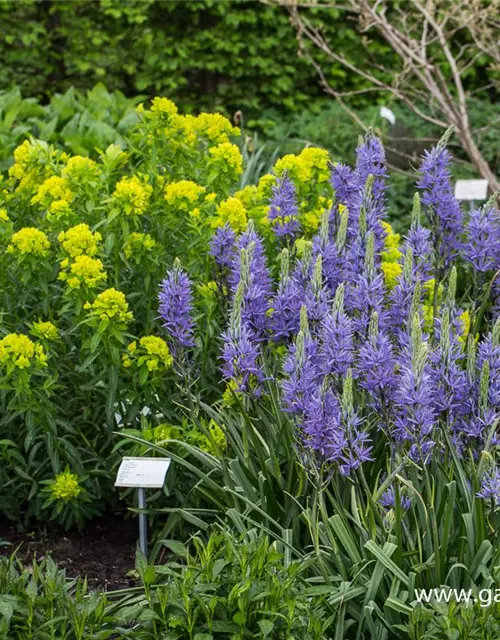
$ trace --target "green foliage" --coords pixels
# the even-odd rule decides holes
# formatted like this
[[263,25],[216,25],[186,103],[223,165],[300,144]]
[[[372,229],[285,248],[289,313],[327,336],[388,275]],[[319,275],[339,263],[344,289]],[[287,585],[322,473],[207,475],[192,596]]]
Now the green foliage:
[[150,566],[138,550],[137,570],[144,586],[112,594],[89,593],[85,581],[69,581],[48,557],[39,563],[35,560],[30,570],[24,569],[14,558],[0,558],[0,636],[6,639],[62,638],[69,640],[120,638],[135,638],[139,640],[237,640],[247,638],[278,640],[300,637],[306,640],[323,640],[328,638],[332,617],[321,593],[307,583],[305,576],[307,566],[303,563],[287,561],[280,547],[254,529],[242,536],[215,530],[204,540],[195,536],[186,545],[168,540],[163,542],[177,557],[163,565]]
[[56,144],[70,153],[98,158],[98,150],[103,150],[112,144],[119,144],[123,149],[126,145],[125,136],[138,121],[135,107],[141,98],[129,99],[117,91],[110,93],[101,83],[85,93],[70,88],[65,93],[52,96],[49,103],[43,106],[34,98],[23,98],[19,86],[0,94],[0,171],[7,169],[12,161],[12,152],[27,136],[31,135],[51,144]]
[[0,558],[0,637],[10,640],[44,638],[63,638],[67,640],[83,640],[87,638],[103,639],[110,637],[110,630],[114,626],[106,624],[110,619],[106,614],[106,597],[95,592],[89,593],[85,581],[67,581],[64,572],[59,570],[49,557],[38,563],[35,559],[30,570],[26,569],[14,558]]
[[300,637],[311,640],[328,638],[331,619],[321,597],[308,587],[305,577],[306,564],[298,562],[289,562],[279,545],[271,542],[257,530],[251,529],[239,536],[224,530],[211,532],[206,541],[199,537],[194,537],[185,545],[173,540],[162,541],[179,558],[164,565],[148,565],[142,557],[137,558],[139,573],[144,583],[144,595],[131,599],[133,604],[122,608],[116,619],[122,624],[136,620],[152,638],[167,637],[171,639],[196,638],[200,640],[258,638],[289,638]]
[[[295,111],[316,102],[316,109],[321,103],[322,93],[314,73],[305,57],[297,58],[297,39],[285,8],[242,0],[201,0],[193,2],[163,2],[159,0],[134,0],[124,3],[119,0],[44,2],[40,0],[4,0],[0,5],[0,20],[4,36],[4,44],[0,53],[0,86],[20,85],[24,95],[49,97],[72,86],[84,89],[104,80],[110,89],[118,89],[129,95],[140,93],[169,95],[190,111],[197,111],[201,108],[222,109],[229,113],[241,109],[256,116],[264,107],[276,107],[286,111]],[[362,64],[363,57],[355,27],[338,10],[324,9],[310,12],[313,18],[333,40],[335,46]],[[360,80],[337,63],[328,61],[326,74],[339,90],[359,89]],[[375,41],[370,46],[390,62],[392,55],[382,43]]]

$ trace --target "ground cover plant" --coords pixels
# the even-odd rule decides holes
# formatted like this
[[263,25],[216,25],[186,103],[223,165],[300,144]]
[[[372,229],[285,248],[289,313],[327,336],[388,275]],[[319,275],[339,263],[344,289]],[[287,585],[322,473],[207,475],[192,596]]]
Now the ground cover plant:
[[[239,131],[221,115],[182,116],[170,99],[156,98],[150,106],[139,106],[124,149],[112,144],[92,158],[72,155],[37,138],[18,145],[0,191],[1,258],[0,417],[0,494],[3,514],[20,524],[51,519],[71,528],[116,504],[113,474],[121,455],[167,455],[174,460],[166,489],[150,496],[156,532],[153,560],[175,552],[180,560],[164,568],[137,562],[143,588],[118,594],[116,604],[69,590],[67,606],[83,611],[91,600],[103,638],[118,634],[148,638],[273,637],[392,638],[463,637],[474,624],[492,638],[495,630],[478,608],[461,616],[415,602],[414,589],[445,587],[477,590],[493,587],[499,578],[497,428],[500,399],[500,331],[497,272],[500,268],[500,222],[495,198],[465,214],[454,197],[447,146],[452,131],[423,156],[409,228],[398,235],[386,221],[389,193],[384,148],[371,131],[358,143],[355,166],[344,164],[321,148],[309,147],[276,160],[270,173],[241,188],[246,162],[234,141]],[[2,625],[31,624],[28,604],[4,598]],[[4,565],[6,590],[31,578],[15,574],[12,563]],[[304,612],[313,607],[322,626],[313,627]],[[77,622],[79,631],[62,637],[86,637],[89,628]]]

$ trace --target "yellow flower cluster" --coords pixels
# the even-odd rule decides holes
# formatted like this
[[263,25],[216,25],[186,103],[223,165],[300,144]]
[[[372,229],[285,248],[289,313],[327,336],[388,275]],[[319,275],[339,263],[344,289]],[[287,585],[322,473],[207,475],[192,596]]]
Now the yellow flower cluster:
[[0,340],[0,366],[10,369],[18,368],[19,369],[25,369],[31,366],[38,368],[46,367],[47,357],[42,345],[35,344],[27,335],[11,333]]
[[205,191],[205,188],[189,180],[182,180],[177,182],[173,182],[167,185],[165,189],[165,199],[170,206],[175,207],[179,210],[187,212],[192,211],[193,207],[199,200],[201,196]]
[[55,479],[51,484],[51,490],[52,496],[56,499],[61,500],[67,503],[73,501],[81,494],[82,490],[79,484],[78,476],[66,469],[64,472],[57,475]]
[[52,322],[48,321],[42,321],[33,323],[31,333],[35,336],[41,339],[50,340],[56,340],[59,336],[59,330]]
[[114,202],[125,215],[130,216],[139,216],[143,214],[147,208],[152,194],[152,187],[143,181],[136,175],[122,178],[116,185],[115,190],[112,195]]
[[50,248],[50,243],[46,234],[38,229],[31,227],[25,227],[14,233],[7,248],[7,253],[13,253],[45,257],[49,254]]
[[178,427],[165,423],[151,429],[146,429],[141,432],[141,436],[147,441],[155,443],[163,442],[167,440],[178,439],[180,434],[180,429]]
[[73,217],[73,212],[69,202],[66,200],[56,200],[49,205],[46,216],[50,222],[67,222]]
[[21,192],[31,192],[46,177],[49,170],[49,165],[46,161],[39,162],[43,155],[45,160],[49,158],[50,154],[49,147],[45,142],[37,140],[32,141],[26,140],[14,150],[14,163],[9,170],[9,176],[19,181],[16,191]]
[[269,221],[267,217],[269,210],[269,202],[270,196],[264,196],[260,188],[263,178],[272,178],[273,184],[276,177],[268,175],[263,177],[259,183],[259,187],[255,185],[249,185],[238,191],[233,195],[242,203],[247,213],[246,214],[248,218],[253,220],[259,227],[264,225],[264,229],[261,229],[261,232],[265,232],[265,228],[269,226]]
[[145,336],[140,339],[138,344],[136,340],[128,345],[128,355],[124,355],[122,359],[124,367],[130,367],[133,362],[139,367],[146,366],[149,372],[168,370],[171,367],[173,360],[166,342],[161,338],[154,336]]
[[216,215],[214,226],[224,226],[227,222],[236,233],[241,233],[246,229],[247,223],[247,213],[245,207],[239,199],[233,196],[222,202],[217,206]]
[[469,334],[471,325],[471,319],[469,309],[465,309],[459,317],[462,328],[461,335],[457,338],[461,343],[465,343]]
[[297,186],[308,183],[314,180],[320,183],[328,182],[330,176],[329,163],[329,153],[324,149],[313,147],[307,147],[298,155],[289,154],[284,156],[277,161],[274,166],[274,170],[277,176],[281,176],[286,172]]
[[99,179],[101,172],[99,165],[91,159],[83,156],[78,155],[69,158],[62,172],[63,177],[68,179],[72,183],[78,185]]
[[224,451],[227,445],[226,441],[226,437],[223,431],[217,423],[213,420],[211,420],[208,426],[208,428],[212,441],[206,437],[206,443],[205,447],[202,446],[203,449],[213,454],[217,453],[217,449]]
[[96,326],[102,321],[112,322],[119,326],[126,327],[133,319],[133,315],[129,310],[129,306],[123,293],[113,288],[109,288],[98,295],[93,303],[85,303],[84,308],[88,310],[89,325]]
[[229,120],[220,114],[201,113],[201,114],[194,118],[194,128],[197,134],[204,137],[214,144],[220,144],[228,142],[230,136],[236,136],[240,134],[239,128],[232,126]]
[[237,146],[228,142],[223,143],[208,149],[210,156],[210,162],[218,171],[231,174],[238,177],[242,172],[243,168],[243,159],[240,151]]
[[106,281],[106,275],[103,264],[99,259],[93,258],[87,255],[78,255],[71,264],[67,258],[61,262],[61,267],[66,270],[61,272],[58,276],[60,280],[65,281],[70,289],[79,289],[83,287],[90,289],[94,288]]
[[9,217],[7,211],[8,210],[4,208],[0,208],[0,222],[7,222],[9,221]]
[[155,97],[152,102],[150,111],[154,113],[163,115],[170,118],[178,113],[177,105],[167,98],[163,97]]
[[[332,204],[332,200],[323,196],[319,196],[317,200],[318,206],[310,210],[300,211],[300,222],[304,231],[307,236],[311,236],[319,229],[320,222],[325,210],[331,208]],[[345,206],[343,205],[339,205],[339,210]]]
[[229,138],[240,134],[239,128],[233,126],[228,119],[220,114],[203,113],[197,116],[187,115],[183,116],[179,115],[176,105],[166,97],[157,97],[153,99],[149,112],[145,110],[143,105],[139,105],[136,112],[147,119],[153,118],[159,126],[156,130],[156,135],[163,135],[174,149],[184,146],[194,147],[200,139],[213,145],[217,145],[229,142]]
[[46,179],[38,188],[36,195],[32,197],[31,202],[33,204],[37,204],[46,209],[48,209],[55,201],[62,201],[71,202],[74,196],[74,195],[69,186],[67,179],[57,176],[52,176]]
[[84,254],[88,256],[93,256],[97,253],[99,244],[102,239],[101,233],[97,232],[93,233],[87,224],[82,223],[62,232],[58,236],[58,240],[66,254],[73,258]]
[[379,221],[385,233],[384,242],[384,250],[381,255],[382,259],[381,267],[384,275],[384,281],[389,290],[395,287],[401,274],[403,269],[401,260],[403,255],[399,248],[400,240],[400,235],[394,232],[391,225],[385,221]]
[[138,262],[142,256],[147,254],[152,249],[156,246],[156,242],[151,235],[138,232],[133,232],[128,237],[124,245],[123,250],[124,254],[127,259],[134,258]]
[[[432,278],[423,283],[424,299],[422,310],[423,312],[424,326],[427,331],[431,330],[433,328],[435,289],[435,279]],[[437,307],[439,308],[441,302],[443,290],[443,285],[439,284],[437,288]]]
[[27,169],[34,155],[34,148],[28,139],[26,140],[14,150],[14,163],[9,170],[9,175],[14,178],[21,180],[25,175]]
[[379,222],[385,232],[384,243],[384,250],[382,254],[383,259],[389,262],[399,262],[403,255],[400,249],[400,235],[394,232],[391,225],[383,220]]

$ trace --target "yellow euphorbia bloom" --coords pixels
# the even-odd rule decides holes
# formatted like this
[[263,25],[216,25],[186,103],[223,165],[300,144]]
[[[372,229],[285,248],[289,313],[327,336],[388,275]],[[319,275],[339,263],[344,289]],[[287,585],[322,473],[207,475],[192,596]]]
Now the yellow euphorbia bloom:
[[200,198],[205,191],[205,188],[189,180],[182,180],[180,181],[171,183],[166,186],[165,191],[165,199],[169,205],[179,210],[187,212],[192,209],[193,205],[199,202]]
[[35,344],[27,335],[11,333],[0,340],[0,367],[11,368],[25,369],[31,366],[38,368],[46,367],[47,357],[42,345]]
[[116,185],[115,190],[112,195],[113,200],[123,213],[128,216],[138,216],[143,214],[147,208],[152,194],[152,188],[149,184],[145,183],[137,176],[123,177]]
[[110,288],[99,294],[93,303],[87,303],[83,306],[88,311],[89,325],[96,326],[102,321],[112,322],[115,324],[125,326],[133,320],[133,315],[129,310],[129,306],[123,293],[113,288]]
[[61,244],[64,251],[71,257],[76,257],[84,254],[90,256],[94,256],[98,250],[98,245],[102,239],[100,232],[92,232],[90,228],[87,224],[83,223],[62,232],[58,236],[58,240]]
[[31,200],[31,204],[37,204],[48,209],[54,201],[64,200],[68,202],[72,201],[74,195],[69,186],[68,181],[64,178],[57,176],[53,176],[46,179],[39,187],[36,194]]
[[8,253],[26,254],[41,257],[45,257],[49,255],[50,247],[50,243],[46,234],[38,229],[31,227],[26,227],[13,234],[10,243],[7,248]]
[[235,197],[230,197],[218,205],[216,212],[217,215],[214,226],[224,226],[224,224],[229,223],[229,224],[235,232],[240,233],[246,229],[247,223],[247,213],[245,208],[241,201]]
[[51,492],[54,498],[61,500],[67,503],[76,499],[82,491],[82,489],[79,484],[78,476],[68,470],[67,470],[62,473],[57,475],[54,482],[51,485]]
[[33,327],[31,333],[36,337],[48,340],[56,340],[59,336],[59,329],[51,322],[49,321],[41,322],[34,322]]
[[86,255],[80,255],[71,263],[67,260],[61,261],[61,266],[69,270],[63,271],[59,274],[59,279],[67,282],[68,287],[72,289],[82,288],[80,287],[94,288],[106,281],[107,276],[104,270],[103,263],[99,260]]

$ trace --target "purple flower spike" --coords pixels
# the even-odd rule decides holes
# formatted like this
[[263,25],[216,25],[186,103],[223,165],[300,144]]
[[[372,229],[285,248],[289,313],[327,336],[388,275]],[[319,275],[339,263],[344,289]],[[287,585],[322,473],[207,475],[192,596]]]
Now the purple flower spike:
[[217,264],[221,269],[231,267],[236,251],[236,237],[235,233],[228,223],[224,226],[217,229],[211,239],[209,254],[214,257]]
[[293,239],[300,230],[300,224],[298,220],[298,207],[296,203],[296,192],[294,184],[285,173],[282,178],[278,180],[277,184],[273,188],[273,194],[268,215],[269,220],[273,223],[272,228],[275,235],[279,238],[288,238]]
[[160,285],[160,292],[158,296],[159,304],[159,313],[169,337],[169,345],[174,355],[178,356],[181,349],[193,346],[194,323],[191,314],[193,304],[192,301],[191,282],[182,268],[178,259],[176,259],[174,265]]
[[486,205],[485,207],[479,208],[472,211],[468,222],[466,226],[466,232],[467,240],[464,247],[464,256],[474,267],[476,271],[483,272],[500,268],[500,211],[494,207]]
[[500,505],[500,468],[495,468],[494,470],[484,476],[482,480],[481,490],[477,494],[477,496],[486,500],[491,500],[497,509]]
[[[394,487],[391,486],[383,493],[378,502],[382,506],[387,509],[394,509],[396,506],[396,495]],[[400,505],[402,510],[408,510],[411,506],[411,499],[408,497],[401,494],[400,491]]]
[[[372,208],[373,224],[373,228],[375,228],[375,221],[385,215],[386,201],[385,195],[386,185],[386,178],[388,177],[385,154],[383,146],[379,138],[369,131],[362,142],[357,149],[356,172],[359,179],[360,188],[364,189],[369,175],[373,176],[373,185],[372,190],[373,204]],[[370,222],[370,214],[366,218]]]
[[338,163],[332,167],[331,183],[335,193],[336,199],[347,207],[349,212],[349,217],[356,221],[359,211],[361,205],[362,193],[360,186],[359,177],[356,172],[347,165]]
[[460,206],[454,195],[449,167],[452,157],[445,145],[447,140],[452,131],[445,133],[441,141],[430,151],[424,153],[423,160],[421,167],[422,177],[416,186],[423,191],[422,200],[427,216],[432,227],[436,229],[437,233],[436,241],[439,252],[447,264],[454,257],[461,246],[460,237],[463,230],[463,218]]
[[250,392],[257,396],[259,388],[256,384],[251,385],[252,380],[259,383],[263,381],[264,377],[261,367],[258,363],[259,353],[258,345],[251,340],[249,332],[244,324],[239,330],[235,330],[231,327],[222,336],[224,344],[222,356],[221,356],[223,363],[221,367],[222,374],[227,381],[232,381],[236,383],[236,390],[239,392]]

